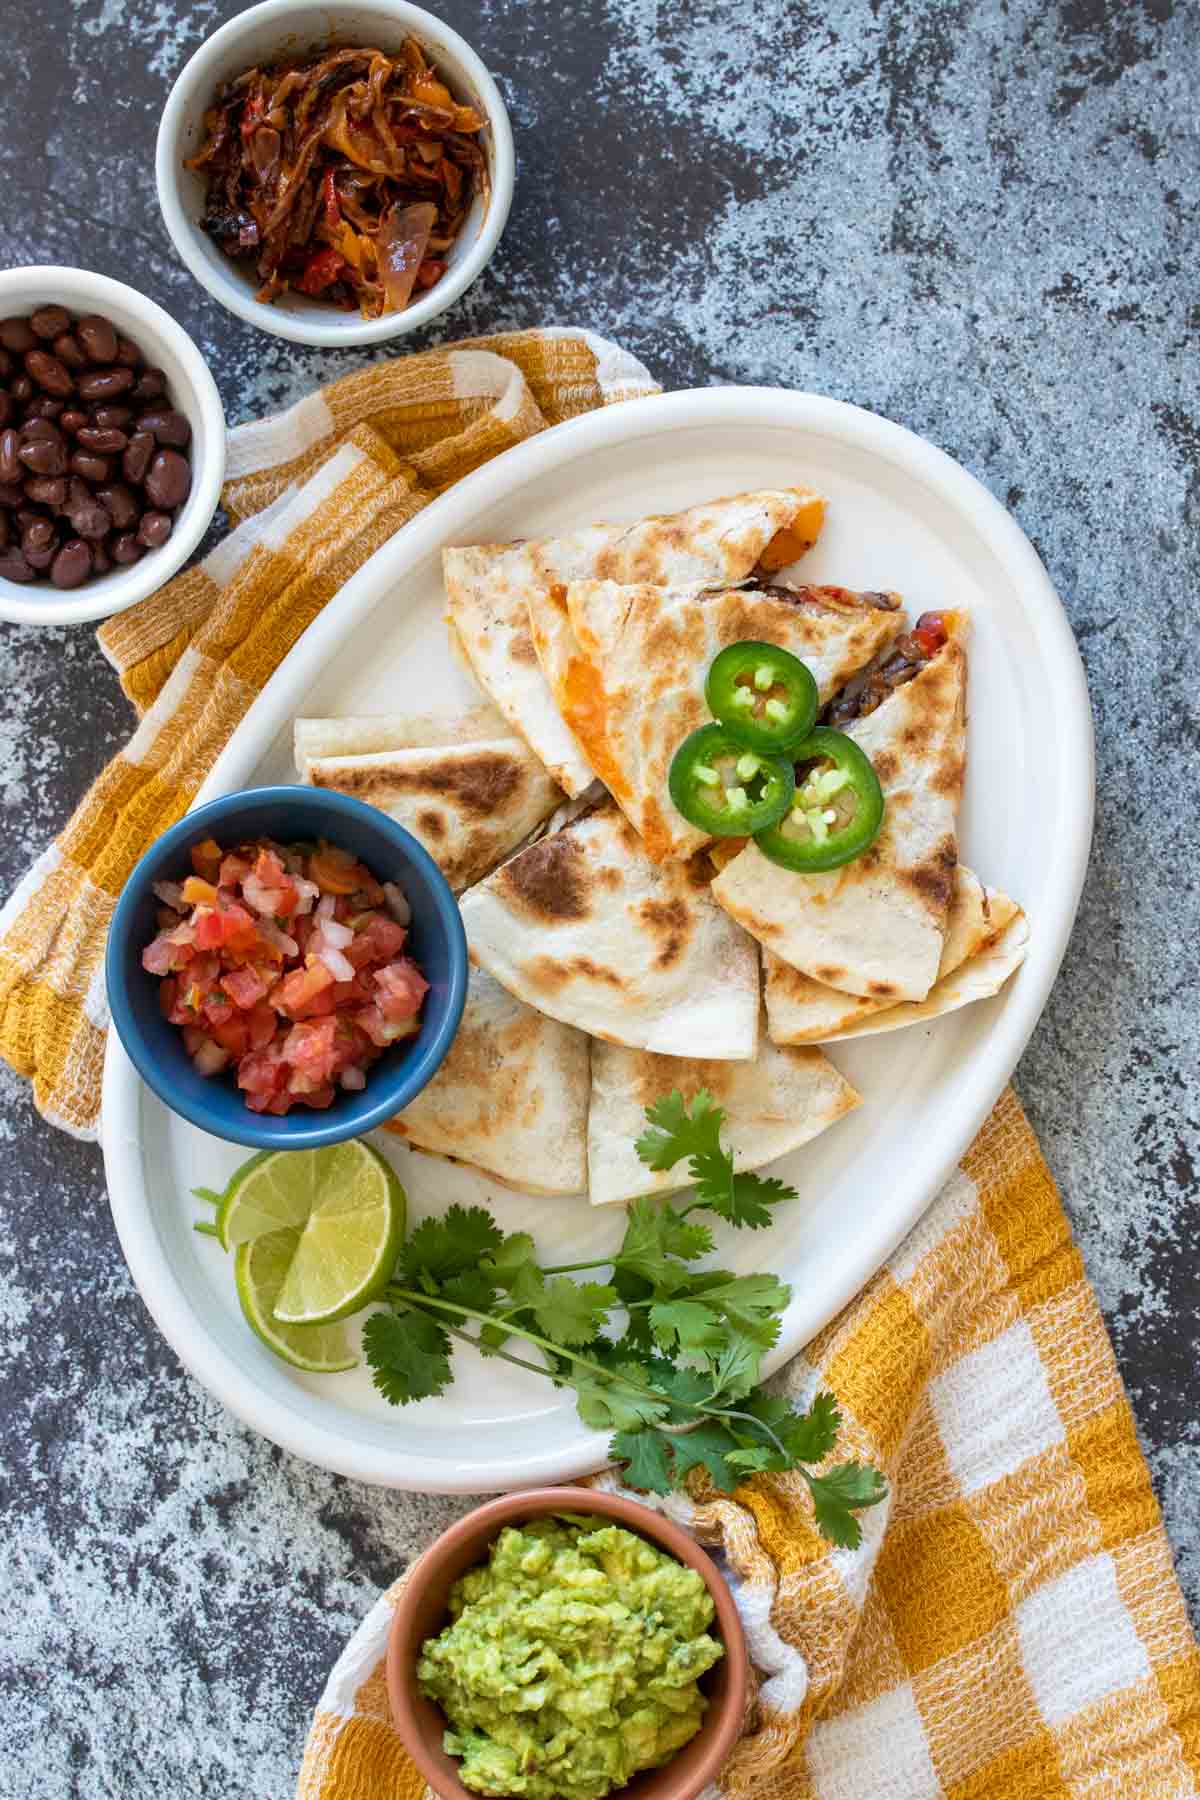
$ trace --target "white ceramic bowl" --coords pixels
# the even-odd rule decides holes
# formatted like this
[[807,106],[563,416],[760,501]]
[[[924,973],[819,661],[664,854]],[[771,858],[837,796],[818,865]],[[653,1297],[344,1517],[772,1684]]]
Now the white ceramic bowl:
[[103,275],[69,267],[33,266],[0,272],[0,318],[27,315],[46,303],[60,303],[76,316],[94,312],[103,315],[140,347],[149,365],[161,367],[167,376],[170,403],[191,422],[192,487],[169,539],[161,548],[146,553],[138,563],[92,578],[74,590],[61,590],[44,581],[23,585],[0,578],[0,618],[13,622],[46,625],[88,621],[123,611],[161,586],[184,562],[202,538],[217,508],[225,464],[225,425],[220,398],[208,366],[188,335],[162,308],[133,289]]
[[[167,100],[158,134],[156,164],[158,195],[165,223],[178,252],[197,279],[229,310],[265,331],[293,341],[333,348],[376,343],[411,332],[445,311],[481,273],[497,245],[510,211],[514,179],[514,150],[508,114],[498,88],[479,57],[459,35],[432,14],[403,0],[357,0],[352,4],[325,4],[318,0],[262,0],[218,29],[188,60]],[[490,192],[476,200],[447,259],[449,268],[433,289],[406,309],[370,321],[292,293],[269,305],[256,301],[254,282],[200,228],[206,184],[183,164],[203,143],[203,116],[221,84],[257,64],[331,46],[377,46],[395,52],[408,35],[416,37],[457,99],[485,114],[489,122],[480,139],[488,161]]]

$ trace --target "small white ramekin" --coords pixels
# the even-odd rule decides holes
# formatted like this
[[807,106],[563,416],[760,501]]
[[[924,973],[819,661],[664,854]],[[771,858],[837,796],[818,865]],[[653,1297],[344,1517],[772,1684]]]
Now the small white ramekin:
[[[444,312],[480,274],[493,253],[507,221],[514,184],[514,154],[511,127],[501,94],[480,58],[458,34],[429,12],[404,0],[355,0],[343,5],[317,0],[263,0],[223,25],[197,50],[180,73],[164,108],[157,139],[156,170],[158,196],[166,227],[183,261],[206,289],[233,313],[273,335],[299,342],[333,348],[377,343],[411,332]],[[269,305],[256,300],[254,281],[201,230],[205,185],[201,176],[183,166],[203,143],[203,116],[221,84],[258,64],[329,47],[377,46],[385,51],[396,51],[407,36],[415,36],[456,98],[486,115],[488,123],[480,138],[489,166],[489,194],[477,198],[447,259],[448,269],[436,286],[407,308],[370,321],[291,293]]]
[[139,347],[148,365],[162,368],[167,378],[170,404],[187,417],[193,431],[189,450],[193,483],[168,541],[135,564],[90,579],[74,590],[60,590],[45,580],[23,585],[0,578],[0,619],[25,624],[56,625],[88,621],[121,612],[147,596],[176,572],[201,540],[217,508],[225,465],[225,422],[216,384],[205,360],[185,331],[158,305],[127,285],[93,272],[68,267],[32,266],[0,272],[0,319],[28,315],[44,304],[58,303],[76,316],[94,312],[106,317]]

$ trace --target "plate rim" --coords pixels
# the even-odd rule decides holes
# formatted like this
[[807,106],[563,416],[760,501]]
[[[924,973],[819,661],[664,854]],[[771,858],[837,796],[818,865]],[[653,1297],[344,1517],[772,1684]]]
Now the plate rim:
[[[954,1106],[924,1134],[921,1159],[926,1172],[908,1207],[877,1234],[862,1233],[860,1248],[818,1300],[789,1306],[784,1331],[766,1366],[770,1370],[793,1358],[872,1278],[924,1213],[1002,1093],[1047,1001],[1072,931],[1087,867],[1092,833],[1095,759],[1092,713],[1083,665],[1065,609],[1038,554],[1018,523],[976,476],[927,439],[869,409],[807,391],[757,386],[722,385],[620,402],[551,427],[486,463],[432,501],[369,558],[306,630],[249,708],[198,792],[193,806],[245,784],[262,753],[294,713],[290,695],[311,683],[332,648],[380,601],[382,584],[394,585],[398,542],[404,565],[414,565],[454,535],[451,519],[474,514],[563,464],[621,442],[681,429],[759,424],[813,431],[875,454],[922,482],[970,523],[1021,591],[1042,602],[1026,613],[1054,687],[1059,758],[1078,771],[1076,802],[1062,822],[1033,954],[981,1053],[969,1064]],[[125,1260],[145,1305],[186,1368],[237,1417],[288,1451],[339,1474],[392,1488],[447,1493],[498,1491],[583,1475],[606,1462],[605,1437],[582,1428],[558,1446],[498,1463],[457,1462],[355,1440],[349,1410],[346,1431],[307,1418],[258,1387],[194,1312],[161,1243],[146,1190],[138,1125],[143,1087],[110,1025],[104,1067],[101,1132],[110,1207]]]

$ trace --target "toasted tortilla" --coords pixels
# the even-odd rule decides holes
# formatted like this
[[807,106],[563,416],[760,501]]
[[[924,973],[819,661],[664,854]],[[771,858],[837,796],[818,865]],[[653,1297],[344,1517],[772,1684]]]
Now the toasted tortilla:
[[714,879],[713,896],[741,925],[784,961],[823,984],[867,998],[897,1002],[923,1000],[937,978],[948,921],[957,857],[957,821],[965,764],[965,614],[946,613],[948,640],[914,679],[894,691],[876,710],[847,729],[873,762],[887,801],[882,832],[861,857],[839,869],[815,874],[794,873],[770,861],[752,841]]
[[410,830],[435,859],[456,893],[482,879],[562,802],[562,793],[523,740],[510,735],[488,740],[418,748],[377,749],[362,754],[308,757],[307,778],[313,785],[350,795],[378,808]]
[[421,1149],[465,1161],[527,1192],[549,1195],[579,1193],[587,1186],[586,1128],[589,1102],[589,1055],[586,1035],[543,1015],[517,999],[481,969],[471,969],[464,1015],[445,1061],[422,1092],[384,1127]]
[[669,1055],[699,1054],[722,1060],[753,1059],[757,1046],[759,994],[758,946],[713,903],[703,860],[654,866],[615,803],[610,801],[517,854],[462,898],[461,909],[473,960],[529,1005],[606,1041]]
[[718,499],[679,513],[622,524],[599,524],[559,537],[515,543],[450,548],[443,552],[448,624],[476,679],[569,795],[579,794],[590,784],[594,773],[552,699],[531,638],[527,604],[532,593],[586,578],[683,586],[706,583],[731,585],[746,578],[763,561],[773,569],[803,553],[817,539],[823,516],[823,500],[811,490],[799,487],[767,490]]
[[595,1042],[592,1046],[592,1086],[588,1130],[589,1197],[594,1205],[629,1201],[637,1196],[672,1191],[691,1184],[686,1162],[669,1171],[652,1171],[637,1157],[635,1142],[645,1129],[645,1109],[678,1088],[689,1103],[702,1088],[726,1111],[721,1142],[733,1153],[737,1170],[755,1170],[811,1140],[858,1105],[861,1097],[822,1053],[810,1048],[780,1048],[764,1038],[755,1061],[736,1063],[654,1055]]
[[[712,718],[704,696],[707,671],[721,648],[751,638],[782,646],[809,665],[823,703],[896,638],[906,624],[897,596],[860,596],[840,588],[782,589],[677,590],[592,580],[530,596],[530,618],[535,644],[556,703],[589,761],[639,833],[652,860],[690,856],[712,839],[677,812],[667,787],[671,761],[685,737]],[[570,629],[561,629],[564,605]]]
[[[1027,935],[1015,934],[1004,957],[997,959],[995,951],[1011,925],[1022,916],[1019,907],[1005,894],[985,887],[971,870],[959,863],[936,982],[923,1002],[897,1004],[848,995],[810,979],[766,950],[763,959],[768,1029],[772,1041],[785,1045],[832,1041],[847,1035],[864,1035],[857,1029],[865,1025],[872,1031],[894,1030],[923,1018],[935,1017],[996,991],[1018,963],[1010,959],[1020,946],[1017,961],[1022,959]],[[981,959],[979,969],[967,968],[976,959]],[[995,987],[985,985],[999,975]]]
[[486,741],[512,735],[501,713],[488,702],[483,701],[465,713],[417,715],[362,715],[337,718],[298,718],[294,723],[294,760],[301,779],[308,780],[308,763],[321,758]]

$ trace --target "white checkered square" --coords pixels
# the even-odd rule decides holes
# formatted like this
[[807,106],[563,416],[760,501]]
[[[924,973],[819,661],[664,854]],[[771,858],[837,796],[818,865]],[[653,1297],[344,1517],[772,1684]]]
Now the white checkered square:
[[1022,1320],[998,1338],[959,1360],[931,1382],[929,1393],[938,1429],[950,1466],[965,1495],[969,1495],[1012,1473],[1030,1458],[1065,1440],[1064,1427],[1056,1409],[1035,1344],[1027,1324]]
[[1024,1669],[1044,1720],[1054,1728],[1081,1710],[1150,1676],[1149,1658],[1120,1597],[1112,1557],[1102,1553],[1076,1564],[1056,1579],[1038,1588],[1015,1609]]
[[814,1726],[806,1747],[808,1775],[818,1800],[904,1800],[938,1800],[941,1790],[930,1755],[928,1744],[910,1682],[837,1718],[820,1721]]

